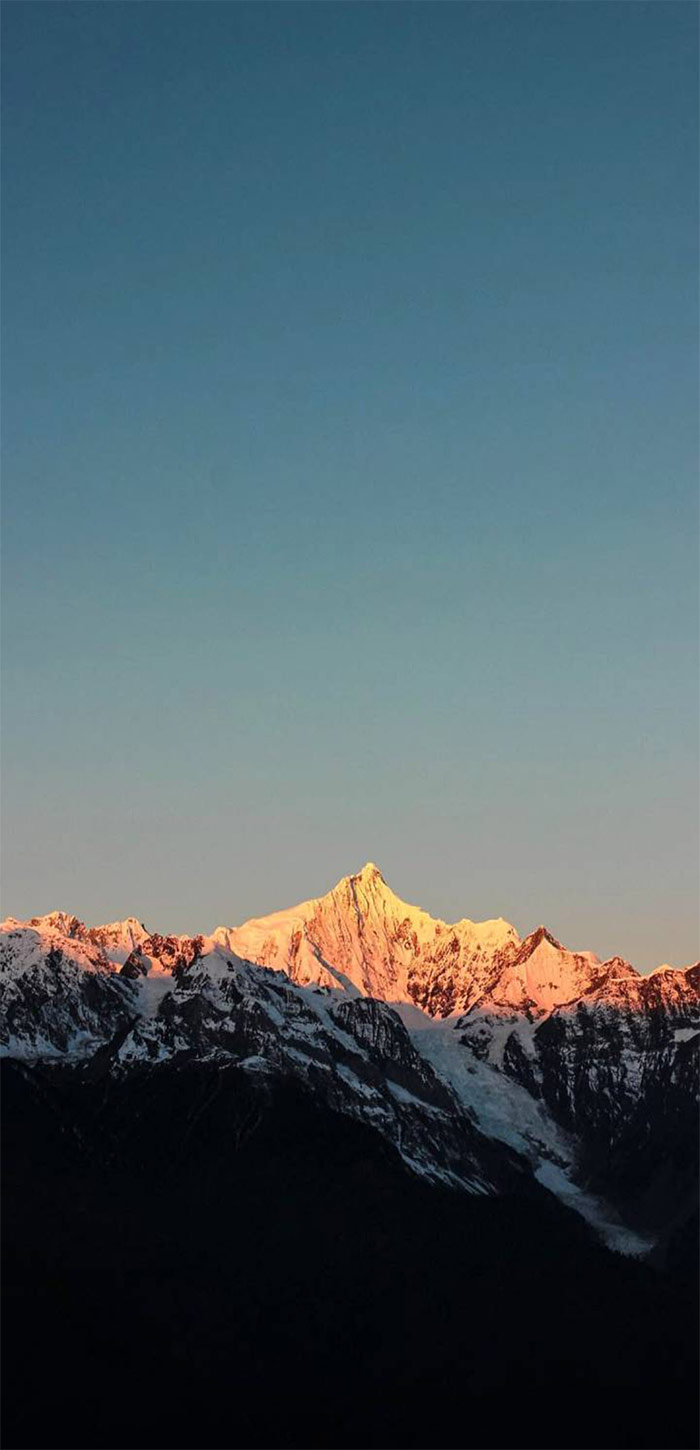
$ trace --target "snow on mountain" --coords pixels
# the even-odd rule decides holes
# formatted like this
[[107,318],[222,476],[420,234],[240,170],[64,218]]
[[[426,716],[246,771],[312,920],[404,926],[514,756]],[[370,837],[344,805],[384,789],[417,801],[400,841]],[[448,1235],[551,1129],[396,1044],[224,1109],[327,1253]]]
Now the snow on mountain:
[[98,927],[87,929],[88,936],[100,946],[104,954],[112,963],[119,964],[124,963],[132,952],[142,947],[149,934],[143,924],[134,917],[129,917],[122,921],[113,922]]
[[[87,927],[77,916],[61,911],[54,911],[43,916],[33,917],[29,923],[16,923],[16,925],[29,925],[39,933],[56,932],[73,942],[84,943],[88,954],[94,946],[106,960],[115,965],[123,963],[133,950],[141,946],[149,934],[143,924],[133,917],[94,927]],[[9,918],[8,922],[0,924],[0,931],[14,918]]]
[[136,1062],[165,1060],[194,1049],[198,1059],[232,1057],[251,1072],[278,1072],[297,1077],[335,1109],[370,1123],[396,1146],[409,1165],[430,1178],[459,1185],[475,1192],[489,1192],[517,1182],[520,1170],[494,1152],[487,1140],[483,1141],[449,1089],[416,1050],[401,1021],[387,1004],[373,999],[349,996],[340,988],[302,987],[274,971],[253,966],[214,945],[174,979],[170,992],[162,989],[154,1000],[147,980],[137,990],[144,993],[142,1014],[117,1049],[114,1070],[123,1071]]
[[54,950],[63,952],[73,963],[84,970],[109,972],[113,969],[100,947],[87,936],[84,927],[82,933],[76,935],[75,926],[81,926],[77,919],[57,912],[42,918],[34,918],[29,922],[23,922],[11,917],[0,923],[0,972],[4,984],[44,965],[47,954]]
[[610,1246],[626,1253],[640,1254],[652,1245],[652,1238],[636,1232],[623,1222],[618,1212],[599,1196],[585,1191],[577,1180],[578,1147],[576,1139],[558,1124],[541,1099],[532,1096],[525,1085],[501,1072],[492,1064],[475,1057],[462,1035],[460,1021],[433,1019],[413,1008],[398,1008],[416,1047],[442,1079],[450,1083],[457,1096],[485,1136],[507,1144],[527,1160],[536,1179],[589,1222]]
[[[447,924],[397,898],[370,862],[324,896],[203,938],[151,933],[136,917],[92,928],[64,912],[0,925],[0,1051],[27,1061],[71,1060],[87,1075],[125,1074],[134,1066],[190,1058],[235,1061],[248,1072],[292,1075],[335,1110],[361,1118],[390,1140],[415,1172],[477,1192],[514,1191],[528,1174],[581,1214],[611,1243],[637,1252],[646,1235],[619,1221],[619,1206],[640,1224],[650,1165],[666,1143],[686,1144],[697,1059],[700,966],[679,970],[664,966],[645,978],[619,956],[603,963],[591,952],[571,952],[541,926],[524,939],[504,920]],[[685,1190],[682,1172],[667,1166],[655,1199]],[[673,1162],[682,1162],[685,1149],[676,1145]]]
[[386,883],[379,869],[370,861],[356,874],[344,878],[324,897],[312,899],[286,911],[249,921],[238,928],[218,928],[213,937],[242,957],[285,971],[295,981],[350,985],[363,993],[394,1002],[413,1001],[436,1016],[466,1008],[493,974],[494,967],[520,944],[516,929],[502,919],[477,923],[464,918],[452,926],[401,900]]
[[509,1009],[521,1013],[527,1011],[546,1012],[563,1003],[580,997],[600,976],[600,959],[590,952],[571,953],[542,926],[540,926],[525,939],[481,999],[482,1007],[489,1003],[495,1008]]
[[485,997],[454,1023],[456,1033],[484,1072],[494,1071],[523,1087],[543,1112],[575,1142],[575,1180],[610,1198],[641,1227],[652,1223],[664,1204],[670,1213],[693,1198],[696,1151],[696,1112],[700,1010],[697,968],[660,970],[642,978],[620,957],[599,964],[590,987],[572,1000],[560,1003],[547,1012],[532,1005],[519,1014]]
[[117,979],[114,967],[91,938],[75,931],[76,919],[56,913],[29,923],[20,923],[11,917],[0,925],[0,989],[1,997],[0,1050],[6,1055],[30,1058],[59,1057],[68,1053],[88,1054],[126,1023],[133,1014],[132,991],[129,981]]
[[2,985],[1,1053],[30,1062],[73,1061],[87,1077],[125,1073],[133,1066],[187,1057],[238,1061],[246,1070],[298,1077],[333,1109],[365,1120],[394,1144],[410,1167],[426,1177],[479,1193],[516,1190],[522,1182],[523,1167],[482,1138],[450,1089],[418,1054],[399,1018],[387,1004],[336,988],[301,987],[281,973],[243,962],[211,939],[145,936],[120,968],[105,958],[75,918],[52,916],[33,927],[10,919],[0,927],[0,981]]

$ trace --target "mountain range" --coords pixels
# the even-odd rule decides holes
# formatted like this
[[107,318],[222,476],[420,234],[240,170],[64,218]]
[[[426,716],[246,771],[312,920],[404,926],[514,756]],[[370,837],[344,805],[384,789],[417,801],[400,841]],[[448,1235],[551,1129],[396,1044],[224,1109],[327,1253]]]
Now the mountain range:
[[[568,950],[542,925],[522,939],[506,920],[443,922],[399,899],[370,862],[322,896],[261,918],[193,937],[150,932],[136,917],[92,928],[64,911],[0,925],[1,1028],[5,1100],[10,1106],[10,1233],[21,1260],[33,1261],[39,1208],[51,1183],[51,1215],[63,1223],[52,1251],[84,1267],[69,1182],[82,1183],[89,1223],[92,1202],[108,1224],[109,1263],[122,1265],[112,1237],[132,1221],[135,1194],[153,1209],[175,1172],[174,1202],[186,1197],[189,1223],[199,1182],[217,1181],[210,1214],[216,1244],[228,1233],[218,1216],[224,1201],[231,1216],[271,1169],[262,1145],[274,1126],[275,1198],[303,1177],[304,1213],[327,1191],[323,1161],[308,1165],[308,1144],[322,1138],[330,1172],[344,1182],[352,1164],[352,1195],[362,1198],[364,1218],[377,1212],[377,1194],[398,1192],[423,1226],[443,1201],[457,1221],[474,1225],[493,1250],[494,1226],[507,1214],[510,1243],[546,1224],[548,1240],[576,1245],[561,1252],[565,1263],[590,1262],[608,1285],[622,1272],[672,1276],[686,1273],[697,1203],[697,1051],[700,1029],[700,966],[662,967],[644,977],[620,956],[602,962],[593,952]],[[18,1446],[39,1430],[16,1409]],[[154,1231],[140,1216],[135,1261]],[[280,1144],[278,1124],[291,1116],[295,1131]],[[41,1296],[47,1286],[33,1265],[28,1279]],[[282,1443],[302,1443],[309,1426],[302,1426]],[[270,1209],[256,1201],[254,1222],[265,1222]],[[348,1205],[333,1210],[339,1234]],[[27,1279],[19,1276],[17,1295],[26,1303]],[[258,1427],[247,1444],[269,1444]],[[489,1374],[476,1395],[483,1412]],[[317,1330],[309,1342],[321,1354]]]
[[[667,1162],[677,1123],[689,1118],[700,1021],[700,964],[680,970],[664,966],[644,977],[619,956],[602,963],[593,952],[568,950],[540,925],[524,939],[503,919],[448,925],[398,898],[370,862],[326,895],[234,928],[218,927],[209,937],[167,936],[151,932],[135,918],[90,928],[64,911],[22,922],[10,918],[1,925],[2,1052],[23,1062],[69,1061],[120,1076],[139,1063],[163,1063],[194,1053],[199,1060],[225,1057],[250,1072],[295,1075],[339,1110],[360,1117],[388,1137],[415,1171],[474,1190],[495,1191],[516,1165],[596,1224],[611,1243],[641,1246],[684,1211],[693,1184],[683,1164]],[[658,1157],[650,1179],[647,1162],[658,1138]]]

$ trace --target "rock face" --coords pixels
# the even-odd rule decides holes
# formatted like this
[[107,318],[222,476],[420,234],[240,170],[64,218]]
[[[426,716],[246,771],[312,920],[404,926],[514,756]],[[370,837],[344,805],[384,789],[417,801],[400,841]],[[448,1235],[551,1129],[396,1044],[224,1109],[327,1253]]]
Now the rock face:
[[603,1184],[626,1207],[638,1202],[641,1217],[653,1221],[662,1181],[677,1181],[678,1197],[692,1193],[694,1155],[675,1161],[678,1138],[690,1145],[697,1123],[698,967],[680,971],[661,969],[647,978],[637,978],[627,964],[615,962],[595,987],[574,1003],[554,1009],[532,1032],[528,1052],[515,1031],[503,1046],[503,1069],[542,1099],[557,1122],[577,1136],[580,1144],[580,1162],[590,1182],[601,1190]]
[[319,899],[202,938],[151,934],[136,918],[92,928],[61,911],[23,923],[10,918],[0,927],[1,1038],[3,1053],[28,1063],[61,1061],[92,1080],[184,1060],[236,1064],[248,1074],[294,1078],[330,1109],[370,1124],[420,1175],[480,1194],[552,1190],[617,1246],[639,1250],[689,1207],[694,1193],[696,1075],[700,970],[663,967],[645,978],[619,956],[603,963],[591,952],[570,952],[541,925],[523,940],[507,921],[461,921],[451,926],[400,900],[371,863]]

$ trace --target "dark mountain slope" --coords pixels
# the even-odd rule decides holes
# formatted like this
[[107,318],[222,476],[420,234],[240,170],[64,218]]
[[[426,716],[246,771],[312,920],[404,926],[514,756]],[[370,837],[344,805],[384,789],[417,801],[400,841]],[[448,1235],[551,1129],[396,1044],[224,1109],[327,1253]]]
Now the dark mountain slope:
[[76,1068],[4,1064],[5,1450],[45,1447],[276,1447],[586,1447],[679,1450],[696,1444],[694,1285],[609,1253],[581,1222],[544,1193],[485,1198],[434,1187],[410,1173],[389,1143],[364,1123],[331,1112],[298,1083],[245,1073],[236,1066],[181,1061],[90,1081]]

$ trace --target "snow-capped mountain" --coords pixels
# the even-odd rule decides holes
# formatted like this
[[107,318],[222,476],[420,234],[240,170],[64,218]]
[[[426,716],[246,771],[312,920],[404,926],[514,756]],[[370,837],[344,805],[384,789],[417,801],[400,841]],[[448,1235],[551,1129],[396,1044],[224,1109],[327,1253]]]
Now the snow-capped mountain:
[[0,928],[3,1054],[26,1063],[72,1063],[87,1081],[108,1075],[119,1081],[138,1067],[190,1060],[235,1062],[248,1074],[294,1078],[332,1110],[368,1123],[422,1176],[478,1193],[550,1190],[595,1226],[611,1244],[641,1251],[672,1212],[682,1212],[692,1181],[684,1146],[692,1136],[699,998],[698,967],[679,971],[665,966],[645,978],[620,957],[602,963],[594,953],[569,951],[541,926],[522,940],[507,921],[443,923],[397,897],[371,862],[324,896],[204,938],[153,934],[135,918],[91,928],[61,911],[23,923],[10,918]]
[[496,966],[508,960],[520,944],[516,929],[502,919],[480,922],[464,919],[451,926],[396,897],[374,863],[367,863],[359,873],[343,878],[329,894],[269,916],[248,921],[238,928],[218,928],[214,937],[244,958],[285,971],[294,981],[352,985],[364,994],[392,1002],[413,1002],[435,1016],[445,1016],[455,1010],[466,1010],[492,977]]

